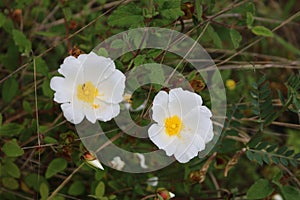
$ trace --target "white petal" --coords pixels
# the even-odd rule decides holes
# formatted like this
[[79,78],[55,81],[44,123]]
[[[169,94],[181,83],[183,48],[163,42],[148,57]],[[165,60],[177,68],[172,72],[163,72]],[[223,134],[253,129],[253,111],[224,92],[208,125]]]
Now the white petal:
[[203,105],[202,104],[202,100],[201,96],[197,94],[186,90],[182,90],[182,88],[174,88],[176,89],[171,89],[169,93],[169,111],[171,115],[171,116],[176,115],[177,115],[181,118],[193,110],[195,107]]
[[61,105],[61,109],[63,110],[63,113],[66,119],[72,123],[77,124],[78,124],[82,121],[84,117],[83,112],[79,109],[81,108],[76,109],[78,108],[75,109],[73,105],[69,103],[65,103]]
[[94,108],[93,110],[93,107],[89,105],[85,105],[84,109],[83,113],[84,111],[84,115],[85,115],[87,120],[94,124],[95,123],[96,123],[97,118],[96,113]]
[[105,122],[110,120],[115,117],[120,113],[120,108],[119,104],[114,104],[106,103],[101,101],[97,101],[94,103],[99,104],[99,108],[94,110],[96,117],[98,120],[103,121]]
[[206,143],[210,142],[213,138],[214,134],[213,130],[213,126],[212,121],[209,129],[207,133],[205,139],[204,137],[205,143]]
[[177,136],[168,136],[165,132],[164,127],[160,126],[157,124],[152,124],[148,130],[148,134],[151,141],[160,149],[165,149],[167,146],[172,144],[177,138]]
[[211,140],[211,132],[208,131],[211,130],[212,123],[210,118],[211,114],[209,110],[204,106],[199,106],[195,108],[194,108],[192,112],[188,113],[183,119],[184,128],[184,132],[190,132],[191,135],[197,134],[197,136],[192,136],[191,140],[196,140],[199,144],[199,149],[201,149],[202,151],[204,144],[205,146],[206,141]]
[[81,54],[78,58],[82,63],[84,70],[84,78],[86,81],[89,80],[96,84],[102,81],[110,76],[115,70],[115,65],[113,61],[109,58],[106,58],[102,56],[99,56],[93,52],[91,52],[86,56],[81,56]]
[[55,91],[54,97],[54,101],[56,101],[58,103],[63,103],[70,102],[72,97],[71,89],[67,87],[67,85],[65,79],[66,78],[58,77],[53,77],[50,82],[50,88]]
[[185,163],[189,161],[193,158],[197,156],[199,151],[198,151],[197,147],[191,144],[187,145],[183,143],[179,143],[179,144],[176,151],[174,155],[176,159],[177,160],[181,163]]
[[125,75],[121,72],[119,70],[115,70],[108,78],[98,84],[97,88],[98,88],[100,95],[100,99],[108,103],[120,103],[122,100],[123,102],[123,95],[125,87]]
[[160,125],[164,125],[164,121],[168,116],[169,118],[168,103],[168,94],[164,91],[160,91],[155,97],[153,101],[152,112],[152,119]]
[[166,146],[164,148],[165,151],[168,156],[171,156],[176,152],[178,143],[179,141],[179,139],[174,137],[173,141]]
[[76,77],[81,67],[81,62],[79,60],[72,56],[69,56],[65,58],[63,63],[58,70],[58,72],[66,77]]

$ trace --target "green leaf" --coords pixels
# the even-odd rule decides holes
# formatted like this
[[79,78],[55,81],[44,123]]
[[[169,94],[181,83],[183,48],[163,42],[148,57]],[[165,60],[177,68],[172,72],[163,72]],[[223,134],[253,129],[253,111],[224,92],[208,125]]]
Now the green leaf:
[[300,50],[292,44],[286,41],[286,40],[279,36],[278,35],[274,35],[275,40],[285,48],[289,51],[299,56],[300,54]]
[[207,28],[207,32],[209,36],[210,37],[217,48],[222,48],[222,42],[218,34],[210,24]]
[[279,158],[275,156],[273,156],[271,157],[272,161],[276,164],[279,164],[280,162]]
[[285,146],[283,146],[279,148],[276,152],[276,154],[282,154],[289,148]]
[[126,47],[127,46],[124,40],[121,39],[118,39],[114,40],[111,44],[111,48],[118,49],[122,49]]
[[288,200],[293,200],[300,199],[300,190],[296,188],[289,185],[285,185],[287,186],[283,186],[282,189],[282,193],[285,199]]
[[24,150],[20,148],[20,147],[16,141],[15,139],[12,140],[7,142],[3,145],[2,150],[8,157],[16,157],[20,156],[24,154]]
[[5,22],[6,18],[1,12],[0,14],[0,27],[2,27]]
[[250,199],[262,199],[271,195],[274,190],[268,180],[264,179],[260,179],[254,183],[249,189],[247,192],[247,198]]
[[48,97],[52,98],[54,94],[54,92],[50,87],[50,81],[49,79],[45,79],[42,85],[42,89],[43,93],[46,97]]
[[85,186],[82,181],[76,181],[72,183],[68,190],[68,194],[73,196],[77,196],[83,194],[85,190]]
[[242,39],[242,37],[240,33],[234,29],[230,29],[230,35],[232,43],[235,49],[238,48]]
[[18,83],[16,79],[12,77],[10,78],[3,83],[2,94],[2,98],[5,104],[6,103],[7,103],[11,101],[18,93]]
[[49,188],[47,184],[45,183],[41,183],[39,190],[41,197],[42,200],[48,199],[47,198],[49,195]]
[[251,27],[254,21],[254,18],[252,13],[251,12],[247,12],[246,15],[246,23],[249,29]]
[[203,13],[202,9],[201,0],[196,0],[195,3],[196,14],[198,22],[200,22],[202,19],[202,13]]
[[254,35],[269,37],[273,37],[273,32],[269,29],[263,26],[256,26],[251,29],[252,33],[256,34]]
[[47,181],[46,180],[43,176],[33,173],[30,174],[24,177],[24,179],[27,186],[32,188],[36,191],[39,192],[40,188],[40,186],[42,183],[46,183],[47,185]]
[[246,150],[246,155],[249,160],[252,161],[254,160],[254,154],[252,152],[248,150],[247,152]]
[[265,150],[268,152],[273,152],[277,147],[277,145],[275,144],[270,146]]
[[20,124],[14,123],[7,123],[9,124],[5,124],[1,126],[0,127],[0,136],[7,136],[9,137],[19,135],[24,128],[24,126]]
[[58,173],[63,171],[67,166],[67,161],[65,159],[61,158],[57,158],[53,160],[52,160],[49,165],[46,171],[45,177],[48,179],[49,178],[50,178]]
[[48,66],[45,61],[41,58],[36,58],[38,59],[35,59],[36,72],[39,73],[40,73],[45,76],[47,76],[49,71],[48,68]]
[[3,178],[2,179],[2,185],[6,188],[13,190],[17,190],[19,188],[19,184],[17,180],[13,178],[9,177],[5,177]]
[[103,197],[105,193],[105,186],[103,182],[101,181],[100,181],[95,189],[95,196],[99,197]]
[[63,7],[63,12],[65,17],[67,21],[71,21],[70,20],[72,17],[72,11],[69,7],[65,7],[64,9]]
[[280,158],[280,162],[285,166],[288,166],[288,160],[284,158]]
[[13,30],[12,31],[13,39],[16,45],[17,47],[18,45],[19,51],[19,52],[23,53],[28,56],[31,50],[32,46],[31,42],[27,39],[25,35],[20,31],[15,29]]
[[125,27],[125,28],[132,27],[137,27],[144,24],[144,16],[143,18],[142,8],[135,5],[136,4],[131,2],[126,5],[121,6],[116,9],[108,18],[108,21],[107,21],[110,26]]
[[138,66],[144,63],[146,58],[146,55],[138,55],[134,60],[134,65],[137,66]]
[[102,56],[107,58],[109,55],[106,49],[105,48],[101,48],[97,51],[97,55]]
[[159,14],[163,17],[161,18],[167,19],[170,21],[176,20],[179,17],[184,15],[184,13],[181,9],[181,0],[175,0],[171,1],[167,0],[158,0],[154,3],[157,3],[159,8]]
[[29,114],[32,114],[32,108],[29,102],[25,100],[24,100],[22,104],[24,111],[25,111]]
[[4,171],[5,169],[5,173],[6,172],[11,176],[14,178],[20,178],[21,173],[20,172],[19,167],[13,162],[9,160],[8,160],[4,163],[3,168]]

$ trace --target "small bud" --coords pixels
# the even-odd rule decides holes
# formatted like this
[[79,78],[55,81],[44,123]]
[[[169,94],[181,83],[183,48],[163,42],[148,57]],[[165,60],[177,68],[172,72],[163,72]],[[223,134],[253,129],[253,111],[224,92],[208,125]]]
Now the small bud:
[[174,195],[173,193],[168,191],[167,189],[163,188],[158,188],[157,191],[157,195],[160,195],[164,200],[168,200],[174,197],[175,197],[175,193]]

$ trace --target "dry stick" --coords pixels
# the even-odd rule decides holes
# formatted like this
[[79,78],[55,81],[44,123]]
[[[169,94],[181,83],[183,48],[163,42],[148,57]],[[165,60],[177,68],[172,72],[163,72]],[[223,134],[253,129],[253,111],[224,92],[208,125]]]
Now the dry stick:
[[82,163],[68,176],[52,193],[47,199],[48,200],[49,200],[55,196],[66,184],[70,181],[74,174],[78,172],[83,166],[85,164],[84,162]]
[[[69,39],[73,37],[84,30],[85,29],[90,26],[94,23],[99,19],[104,16],[110,12],[120,4],[128,0],[122,0],[124,1],[120,1],[120,3],[111,8],[102,14],[97,17],[93,20],[83,27],[79,29],[79,30],[72,34],[67,38],[64,39],[46,50],[42,53],[35,57],[35,59],[39,58],[43,56],[54,49],[55,48],[59,45],[63,43],[64,41]],[[32,61],[30,61],[19,67],[19,68],[12,72],[8,75],[2,79],[0,80],[0,84],[1,84],[9,78],[20,71],[28,66],[31,62]]]
[[288,168],[281,164],[277,165],[282,169],[287,172],[296,183],[298,187],[299,189],[300,187],[300,181],[298,179]]
[[[37,88],[36,71],[36,60],[34,56],[33,54],[33,65],[34,72],[33,77],[34,75],[34,91],[35,107],[36,124],[37,136],[38,144],[39,148],[41,144],[40,138],[39,123],[39,121],[38,107],[37,94]],[[38,157],[38,183],[40,179],[40,166],[41,154],[39,150]],[[33,53],[32,51],[32,55]]]

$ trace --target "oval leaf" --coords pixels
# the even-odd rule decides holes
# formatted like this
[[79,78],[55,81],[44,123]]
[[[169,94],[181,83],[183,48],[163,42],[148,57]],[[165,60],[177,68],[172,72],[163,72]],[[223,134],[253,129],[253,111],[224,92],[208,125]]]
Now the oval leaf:
[[12,77],[13,78],[10,78],[3,83],[2,94],[3,101],[6,103],[10,102],[17,94],[18,92],[18,83],[16,79]]
[[10,124],[6,124],[2,126],[0,126],[0,136],[11,136],[9,137],[19,135],[24,128],[22,125],[15,123],[8,123]]
[[20,156],[24,154],[24,150],[17,144],[16,140],[12,140],[12,141],[7,142],[3,145],[2,150],[8,157],[16,157]]
[[67,167],[67,161],[65,159],[61,158],[57,158],[53,160],[52,160],[49,165],[46,172],[45,177],[48,178],[49,178],[62,171]]
[[256,26],[251,29],[252,33],[256,34],[254,35],[269,37],[273,37],[273,32],[269,29],[263,26]]

